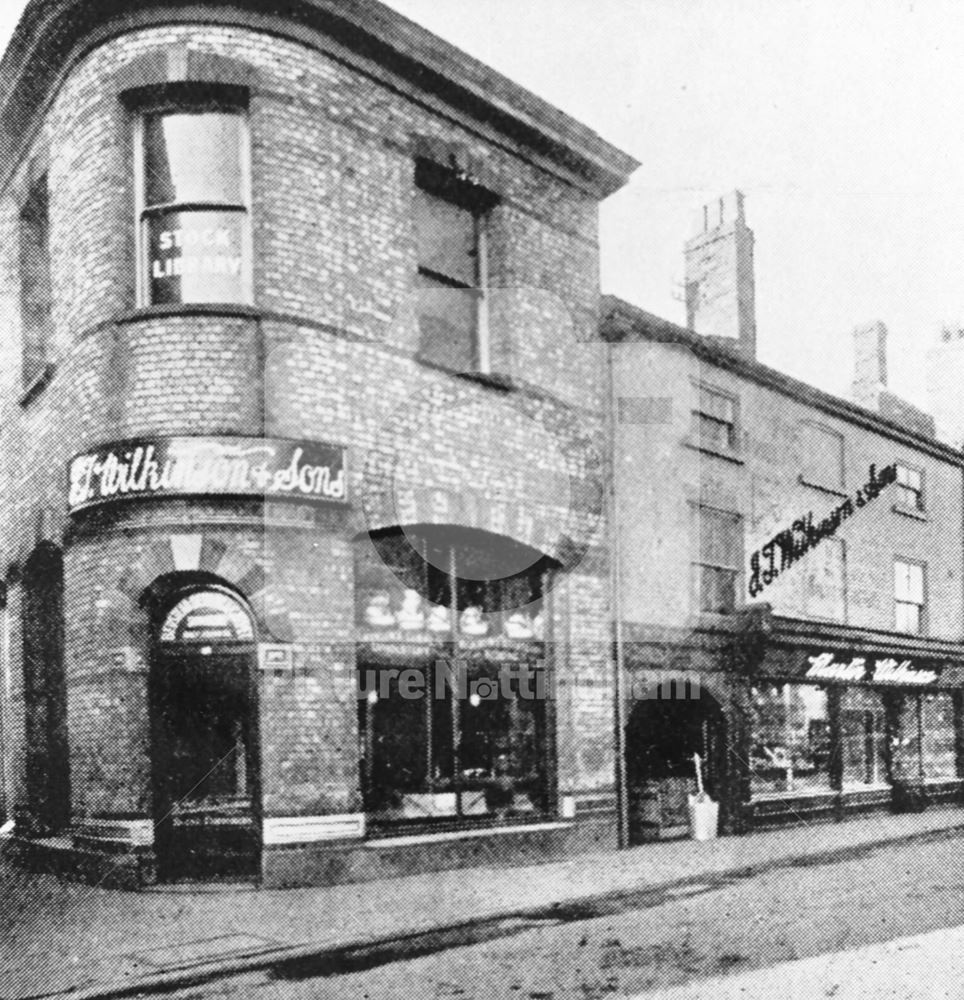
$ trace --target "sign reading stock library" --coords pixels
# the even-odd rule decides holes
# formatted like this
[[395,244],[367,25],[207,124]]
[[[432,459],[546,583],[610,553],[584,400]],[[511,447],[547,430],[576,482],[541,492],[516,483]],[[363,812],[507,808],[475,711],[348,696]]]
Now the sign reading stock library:
[[344,447],[323,443],[268,438],[224,437],[169,437],[143,438],[108,444],[74,457],[69,464],[69,508],[71,512],[123,499],[198,496],[228,496],[294,500],[325,503],[343,503],[348,498]]

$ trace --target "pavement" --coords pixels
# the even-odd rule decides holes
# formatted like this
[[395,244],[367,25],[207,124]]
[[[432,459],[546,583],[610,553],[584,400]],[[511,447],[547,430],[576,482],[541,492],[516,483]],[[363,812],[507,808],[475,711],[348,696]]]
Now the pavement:
[[[716,1000],[772,1000],[777,995],[783,1000],[812,1000],[819,998],[846,1000],[960,1000],[964,978],[964,927],[906,937],[845,952],[802,959],[742,974],[734,974],[663,991],[659,1000],[705,1000],[709,995]],[[642,994],[636,1000],[652,1000],[652,994]]]
[[511,934],[518,926],[542,919],[571,920],[646,907],[688,884],[763,873],[790,866],[825,863],[857,857],[872,846],[964,836],[964,809],[954,808],[907,815],[882,814],[842,823],[800,827],[704,842],[676,841],[649,844],[628,850],[583,854],[565,861],[525,867],[483,867],[326,888],[265,890],[247,884],[163,885],[135,892],[61,882],[53,877],[26,873],[0,863],[0,998],[69,997],[73,1000],[141,995],[257,970],[303,968],[329,971],[382,963]]

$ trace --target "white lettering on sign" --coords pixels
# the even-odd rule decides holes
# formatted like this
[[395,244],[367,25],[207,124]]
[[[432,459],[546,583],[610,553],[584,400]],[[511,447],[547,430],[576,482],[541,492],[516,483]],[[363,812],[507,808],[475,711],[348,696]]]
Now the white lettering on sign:
[[859,681],[864,679],[866,672],[866,659],[854,657],[849,663],[836,663],[832,653],[825,653],[820,655],[807,658],[810,666],[806,674],[806,678],[841,681]]
[[184,256],[160,260],[154,259],[152,266],[152,277],[159,280],[194,275],[217,275],[238,277],[242,272],[243,262],[241,257],[207,256]]
[[211,247],[231,249],[231,235],[228,229],[220,228],[205,228],[203,229],[180,229],[161,232],[158,239],[160,250],[165,252],[175,248]]
[[844,682],[870,681],[881,684],[926,686],[935,683],[938,678],[938,672],[928,669],[920,669],[913,667],[911,660],[898,661],[892,658],[879,659],[869,670],[865,657],[854,657],[848,662],[836,662],[833,653],[823,653],[816,656],[808,657],[809,667],[805,676],[810,679]]
[[882,683],[926,685],[936,682],[938,674],[934,671],[913,668],[910,659],[899,662],[893,659],[885,659],[877,662],[874,672],[874,680]]
[[110,446],[72,459],[69,470],[69,505],[72,510],[122,497],[215,494],[306,498],[338,503],[346,499],[347,487],[343,450],[335,446],[268,439],[221,438],[160,438]]
[[255,638],[250,618],[237,600],[219,591],[207,590],[194,593],[180,600],[165,618],[160,634],[160,640],[165,642],[178,641],[202,641],[216,639],[225,639],[251,641]]

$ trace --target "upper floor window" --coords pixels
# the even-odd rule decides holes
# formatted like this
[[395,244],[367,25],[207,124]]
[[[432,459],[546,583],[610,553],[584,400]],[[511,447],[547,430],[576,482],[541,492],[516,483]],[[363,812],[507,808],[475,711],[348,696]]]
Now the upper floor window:
[[802,480],[808,484],[836,491],[842,491],[845,485],[844,472],[844,438],[841,433],[817,424],[803,423],[801,427],[801,436]]
[[922,634],[924,629],[925,592],[925,567],[920,564],[896,559],[894,565],[896,625],[898,631],[914,634]]
[[736,450],[738,442],[737,429],[737,400],[732,395],[700,384],[699,389],[698,408],[694,412],[694,430],[699,446],[714,451],[732,452]]
[[20,305],[22,328],[22,380],[25,387],[32,385],[46,370],[51,358],[53,334],[49,199],[48,181],[45,175],[33,185],[21,212],[19,226]]
[[252,299],[251,282],[248,157],[246,119],[241,109],[216,107],[190,108],[148,110],[138,118],[137,139],[139,245],[140,249],[139,298],[141,304],[249,303]]
[[733,612],[737,607],[740,575],[743,556],[743,524],[740,515],[702,506],[694,508],[697,520],[698,548],[697,558],[692,565],[692,573],[695,605],[700,611],[725,614]]
[[454,371],[490,372],[489,344],[485,297],[487,278],[486,210],[493,203],[490,195],[440,167],[426,161],[418,161],[416,172],[415,217],[418,263],[417,282],[420,358]]
[[923,475],[921,470],[897,463],[897,478],[898,500],[899,505],[910,510],[921,512],[925,510],[924,500]]

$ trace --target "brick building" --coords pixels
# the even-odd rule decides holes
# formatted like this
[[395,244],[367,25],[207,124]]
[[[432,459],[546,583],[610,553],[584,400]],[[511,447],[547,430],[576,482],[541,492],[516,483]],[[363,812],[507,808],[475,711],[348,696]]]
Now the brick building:
[[620,658],[625,669],[624,726],[628,838],[633,843],[677,832],[686,821],[686,794],[693,788],[693,752],[707,761],[709,790],[721,800],[723,829],[732,832],[882,808],[911,808],[921,799],[959,802],[964,788],[964,644],[962,453],[934,439],[933,421],[886,389],[886,330],[877,322],[856,330],[855,405],[795,380],[755,360],[751,238],[739,193],[705,208],[699,233],[686,245],[689,330],[614,299],[605,300],[603,334],[612,345],[619,582]]
[[[21,855],[123,881],[243,872],[270,885],[346,880],[615,841],[613,698],[603,461],[605,367],[598,349],[597,206],[637,165],[581,125],[377,3],[300,0],[280,15],[241,0],[190,5],[30,2],[0,68],[0,284],[6,292],[0,337],[0,546],[6,583],[1,629],[3,809]],[[540,684],[559,697],[529,697]]]

